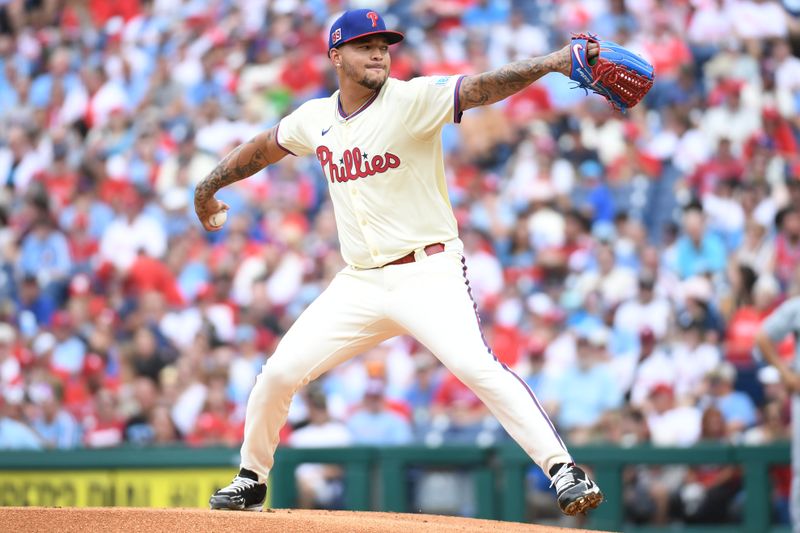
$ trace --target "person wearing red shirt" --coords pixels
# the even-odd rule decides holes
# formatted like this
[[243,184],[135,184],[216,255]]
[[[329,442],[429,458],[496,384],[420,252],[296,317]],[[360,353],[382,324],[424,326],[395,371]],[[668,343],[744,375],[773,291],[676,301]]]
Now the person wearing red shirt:
[[236,445],[242,441],[244,427],[241,421],[237,422],[233,417],[234,404],[228,400],[226,391],[227,383],[227,373],[221,373],[210,376],[204,408],[197,418],[194,429],[191,434],[186,437],[187,444],[200,446],[215,445]]
[[732,151],[731,139],[723,138],[719,141],[716,153],[708,161],[699,165],[688,179],[688,184],[697,195],[701,198],[707,194],[714,191],[718,183],[726,181],[741,181],[745,168],[744,164],[741,159],[735,156]]
[[[726,334],[726,359],[732,363],[738,368],[748,368],[753,366],[752,351],[755,346],[756,335],[760,328],[761,323],[772,311],[780,301],[780,288],[776,279],[768,275],[763,275],[758,278],[753,287],[753,303],[749,305],[743,305],[736,310],[729,321]],[[781,352],[788,347],[782,345]]]
[[467,438],[471,437],[473,432],[477,431],[481,424],[489,415],[488,409],[475,394],[472,390],[465,385],[452,373],[448,373],[444,378],[435,392],[430,411],[434,426],[438,426],[437,419],[447,421],[441,425],[448,426],[456,434],[466,432]]
[[691,52],[683,37],[676,32],[670,25],[668,20],[658,20],[653,32],[645,35],[646,40],[643,45],[646,56],[651,62],[660,80],[676,79],[682,66],[692,61]]
[[754,157],[759,147],[765,148],[775,156],[780,156],[792,163],[796,163],[799,153],[797,141],[791,125],[775,108],[767,107],[762,112],[762,128],[750,136],[743,148],[745,159],[749,161]]
[[124,440],[124,421],[117,410],[117,402],[114,393],[105,389],[101,389],[94,395],[94,412],[83,420],[84,433],[83,438],[84,445],[88,448],[96,448],[111,447],[121,445]]
[[179,289],[176,278],[165,264],[140,250],[136,258],[127,272],[125,279],[126,287],[130,295],[140,295],[153,290],[163,295],[166,301],[170,306],[179,307],[183,305],[184,301]]

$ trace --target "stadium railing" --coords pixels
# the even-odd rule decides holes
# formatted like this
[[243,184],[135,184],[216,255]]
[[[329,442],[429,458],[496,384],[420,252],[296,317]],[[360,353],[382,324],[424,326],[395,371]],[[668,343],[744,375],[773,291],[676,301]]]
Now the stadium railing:
[[[165,447],[126,447],[90,450],[0,451],[0,505],[85,506],[89,505],[178,506],[205,506],[210,492],[230,480],[239,461],[238,449],[223,447],[193,448],[169,446]],[[515,443],[483,448],[460,446],[359,447],[307,449],[279,448],[271,475],[270,505],[276,509],[296,506],[295,468],[302,462],[340,464],[344,471],[344,505],[345,509],[413,512],[408,503],[408,472],[412,469],[449,469],[469,471],[476,500],[475,516],[481,518],[521,521],[526,520],[525,477],[532,464],[528,456]],[[685,526],[679,530],[696,533],[789,531],[772,523],[772,489],[769,470],[772,466],[790,463],[789,443],[747,447],[706,443],[688,448],[659,448],[647,446],[625,448],[602,445],[570,448],[577,462],[590,466],[598,483],[603,488],[607,502],[591,513],[584,528],[651,533],[675,531],[675,527],[633,526],[624,522],[623,493],[623,468],[634,465],[739,465],[743,472],[744,499],[741,524]]]

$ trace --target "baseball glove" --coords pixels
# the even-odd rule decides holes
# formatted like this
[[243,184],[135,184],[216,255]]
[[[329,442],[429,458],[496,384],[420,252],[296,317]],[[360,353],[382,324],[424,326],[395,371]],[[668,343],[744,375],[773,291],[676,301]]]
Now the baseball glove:
[[[570,78],[576,82],[580,88],[597,93],[606,98],[615,109],[623,111],[636,105],[650,90],[654,82],[655,75],[653,66],[640,56],[615,43],[602,40],[591,34],[574,34],[571,43],[571,65]],[[589,63],[586,53],[589,42],[599,44],[599,55]]]

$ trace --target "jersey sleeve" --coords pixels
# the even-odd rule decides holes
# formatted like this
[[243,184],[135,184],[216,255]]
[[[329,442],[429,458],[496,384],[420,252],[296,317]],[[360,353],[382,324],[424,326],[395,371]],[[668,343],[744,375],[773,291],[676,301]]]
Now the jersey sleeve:
[[458,93],[463,75],[443,76],[421,77],[410,80],[401,90],[403,98],[406,102],[403,119],[408,130],[414,136],[422,139],[430,137],[438,133],[447,122],[460,123],[462,113],[459,110]]
[[285,151],[292,155],[299,156],[304,156],[314,153],[314,147],[309,139],[308,130],[307,126],[313,122],[309,114],[309,104],[304,104],[282,119],[279,123],[277,129],[276,140],[279,146]]
[[800,332],[800,296],[786,301],[777,308],[763,323],[763,330],[770,339],[775,342],[780,342],[787,334]]

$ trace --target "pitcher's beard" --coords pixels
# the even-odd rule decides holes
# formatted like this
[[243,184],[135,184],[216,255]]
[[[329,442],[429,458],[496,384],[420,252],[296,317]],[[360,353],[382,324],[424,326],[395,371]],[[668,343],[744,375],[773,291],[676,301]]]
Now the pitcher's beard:
[[379,90],[385,82],[388,77],[388,73],[382,80],[369,77],[366,73],[359,79],[357,79],[357,74],[354,69],[347,63],[343,65],[345,74],[352,79],[357,80],[357,83],[362,86],[373,91]]
[[362,86],[371,90],[376,91],[380,89],[385,82],[385,78],[382,80],[371,79],[366,76],[364,76],[358,83]]

